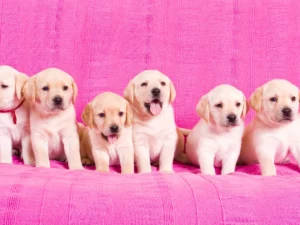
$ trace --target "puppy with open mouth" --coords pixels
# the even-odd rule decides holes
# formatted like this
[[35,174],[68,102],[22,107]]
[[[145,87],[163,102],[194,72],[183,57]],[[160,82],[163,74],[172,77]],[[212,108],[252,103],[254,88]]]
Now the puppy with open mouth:
[[257,88],[250,98],[250,106],[256,111],[256,115],[252,122],[246,127],[243,137],[241,154],[239,159],[239,163],[244,164],[249,164],[260,163],[261,174],[266,176],[271,175],[276,175],[276,170],[275,163],[283,163],[287,161],[288,153],[291,153],[300,165],[300,132],[299,134],[300,121],[298,113],[299,107],[299,88],[284,79],[274,79]]
[[50,167],[50,159],[55,159],[61,161],[65,161],[67,158],[69,169],[83,169],[80,158],[79,139],[77,129],[76,117],[74,104],[77,94],[77,88],[76,84],[71,76],[65,72],[56,68],[48,68],[31,77],[24,86],[24,93],[25,97],[30,103],[30,125],[32,146],[34,153],[37,167]]
[[248,106],[246,98],[241,91],[230,85],[219,85],[203,96],[201,98],[197,105],[196,110],[201,119],[188,135],[186,145],[186,154],[190,162],[195,165],[200,166],[201,172],[203,174],[215,175],[215,167],[222,167],[221,174],[228,174],[234,172],[241,148],[241,141],[244,128],[244,124],[243,120],[248,112]]
[[121,165],[121,172],[124,173],[130,174],[134,173],[134,151],[132,139],[132,129],[131,125],[132,121],[132,111],[128,102],[122,97],[116,94],[109,92],[105,92],[95,97],[91,102],[87,104],[82,114],[82,119],[89,128],[83,130],[81,141],[81,156],[83,164],[93,164],[95,161],[96,170],[103,172],[109,172],[109,165]]
[[25,165],[34,165],[34,159],[30,141],[29,122],[29,109],[28,102],[26,102],[22,93],[22,89],[29,77],[13,68],[8,66],[0,66],[0,163],[12,163],[12,151],[17,149],[21,151],[21,156],[23,159]]
[[159,162],[159,171],[164,172],[173,172],[173,164],[174,154],[177,146],[183,147],[183,135],[179,140],[178,136],[180,134],[176,127],[172,103],[175,99],[176,93],[173,83],[167,76],[156,70],[147,70],[142,72],[132,79],[127,86],[124,92],[125,98],[131,103],[133,110],[133,138],[135,153],[135,159],[139,173],[151,172],[151,162]]

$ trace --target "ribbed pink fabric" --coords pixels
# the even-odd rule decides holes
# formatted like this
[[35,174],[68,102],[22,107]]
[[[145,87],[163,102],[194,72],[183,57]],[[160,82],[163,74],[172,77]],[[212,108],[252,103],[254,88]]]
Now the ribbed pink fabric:
[[[299,86],[300,60],[300,0],[193,0],[167,0],[163,1],[147,0],[53,0],[49,1],[33,0],[0,0],[0,64],[8,64],[27,74],[32,75],[47,67],[58,67],[70,73],[76,80],[79,90],[76,106],[79,118],[83,106],[97,94],[104,91],[112,91],[122,94],[127,83],[135,75],[145,69],[158,69],[172,78],[177,90],[177,97],[174,105],[178,126],[191,128],[198,119],[195,110],[197,102],[202,95],[218,84],[229,83],[241,89],[248,97],[254,89],[268,80],[276,77],[288,79]],[[52,162],[52,166],[61,169],[40,169],[18,165],[0,165],[0,224],[139,224],[144,225],[149,224],[264,224],[300,224],[300,179],[298,167],[293,165],[278,166],[279,176],[266,178],[256,175],[260,173],[257,166],[238,168],[237,173],[227,176],[202,176],[197,174],[198,168],[176,165],[176,174],[161,174],[155,171],[151,174],[126,176],[117,173],[101,174],[93,171],[73,172],[65,169],[62,164]]]

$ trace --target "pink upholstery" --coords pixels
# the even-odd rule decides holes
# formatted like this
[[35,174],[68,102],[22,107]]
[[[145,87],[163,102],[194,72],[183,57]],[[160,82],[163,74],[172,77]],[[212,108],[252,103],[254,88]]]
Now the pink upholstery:
[[[83,106],[99,92],[110,90],[121,94],[130,78],[145,69],[158,69],[171,77],[177,89],[177,98],[174,105],[178,125],[191,128],[198,119],[195,112],[196,103],[201,96],[217,84],[226,83],[232,84],[244,91],[247,96],[257,87],[272,78],[278,77],[287,79],[299,85],[300,60],[300,0],[294,0],[221,0],[169,0],[163,1],[145,0],[0,0],[0,64],[7,64],[31,75],[47,67],[58,67],[73,75],[79,87],[79,94],[76,105],[79,119]],[[176,224],[299,224],[300,177],[298,166],[290,165],[278,166],[279,176],[267,178],[248,174],[259,174],[258,166],[238,168],[237,173],[227,176],[206,177],[197,174],[198,168],[176,165],[176,174],[160,174],[156,172],[145,175],[122,176],[116,173],[100,174],[93,171],[74,172],[64,169],[40,169],[17,165],[0,165],[0,224]],[[63,167],[60,163],[53,162],[52,167]]]

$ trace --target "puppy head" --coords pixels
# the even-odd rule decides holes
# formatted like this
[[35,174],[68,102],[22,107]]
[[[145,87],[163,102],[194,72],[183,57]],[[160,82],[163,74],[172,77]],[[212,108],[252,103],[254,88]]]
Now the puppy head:
[[106,141],[112,144],[118,139],[122,132],[123,128],[131,126],[132,120],[132,111],[129,103],[125,99],[118,95],[110,92],[106,92],[99,95],[92,100],[92,102],[88,103],[84,110],[82,114],[82,118],[85,123],[91,128],[95,130],[100,133],[102,138]]
[[248,104],[246,98],[243,93],[234,87],[230,85],[219,85],[213,89],[207,94],[203,96],[200,100],[197,105],[196,110],[199,116],[203,118],[206,122],[215,124],[216,126],[223,127],[232,127],[240,125],[245,117],[249,109]]
[[70,105],[74,104],[77,94],[77,87],[72,77],[63,71],[55,68],[51,68],[44,70],[30,78],[27,82],[24,88],[24,92],[25,98],[29,100],[39,110],[45,113],[50,114],[54,114],[67,109]]
[[262,86],[256,89],[254,93],[250,96],[250,104],[252,108],[256,111],[258,116],[266,122],[270,124],[285,124],[293,121],[298,113],[299,105],[299,90],[296,86],[285,80],[279,79],[275,79],[268,82]]
[[176,96],[176,92],[173,84],[171,80],[167,76],[156,70],[146,70],[139,74],[132,80],[129,83],[124,92],[124,96],[132,105],[135,110],[139,113],[144,116],[156,116],[160,114],[166,107],[174,101]]
[[5,110],[11,109],[17,107],[21,102],[23,100],[22,89],[28,79],[28,76],[8,66],[0,66],[0,109]]

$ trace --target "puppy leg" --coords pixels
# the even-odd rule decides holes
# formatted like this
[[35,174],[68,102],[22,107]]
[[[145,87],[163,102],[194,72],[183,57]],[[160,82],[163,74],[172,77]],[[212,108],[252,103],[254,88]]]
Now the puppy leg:
[[176,149],[177,142],[176,138],[172,140],[165,140],[165,142],[161,151],[159,159],[159,170],[160,172],[173,173],[173,164],[174,156]]
[[221,174],[224,175],[229,174],[235,172],[235,170],[237,162],[239,156],[240,148],[238,147],[234,152],[228,153],[227,157],[224,160],[223,158]]
[[266,138],[262,140],[261,140],[255,149],[255,153],[257,157],[261,170],[261,175],[266,176],[271,176],[276,175],[275,159],[276,151],[278,147],[280,144],[276,139],[272,138]]
[[10,134],[5,134],[7,135],[1,135],[0,138],[0,163],[12,163],[12,141],[9,135]]
[[50,168],[50,163],[48,149],[48,142],[41,134],[37,133],[32,133],[31,138],[32,147],[34,154],[36,165],[36,167],[43,167]]
[[215,175],[214,161],[215,155],[214,153],[209,151],[209,150],[198,149],[198,160],[201,172],[201,174],[210,175]]
[[120,163],[121,169],[121,173],[126,174],[133,174],[134,172],[134,150],[132,144],[131,146],[129,145],[130,147],[126,149],[121,149],[118,154],[119,154]]
[[151,170],[150,157],[148,148],[147,148],[143,146],[135,146],[135,150],[134,148],[135,154],[135,158],[137,166],[138,172],[141,173],[149,173],[153,170]]
[[25,165],[34,165],[35,161],[33,152],[31,144],[30,136],[31,135],[27,134],[22,138],[22,155],[23,161]]
[[67,136],[63,136],[62,139],[64,147],[64,150],[67,158],[68,164],[70,170],[79,170],[83,169],[82,163],[81,163],[79,138],[77,133],[73,133],[75,134],[70,134]]
[[109,153],[108,155],[107,151],[99,149],[93,149],[93,152],[92,152],[94,159],[96,167],[96,170],[102,172],[109,172]]

